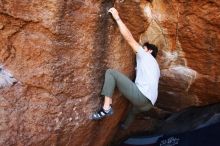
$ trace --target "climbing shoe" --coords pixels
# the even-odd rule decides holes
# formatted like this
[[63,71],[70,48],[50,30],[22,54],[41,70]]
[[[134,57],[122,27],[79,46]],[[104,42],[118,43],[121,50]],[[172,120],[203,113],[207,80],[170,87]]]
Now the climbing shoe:
[[95,120],[100,120],[107,116],[109,116],[113,114],[113,111],[112,106],[109,110],[105,110],[102,108],[97,111],[91,115],[90,119]]

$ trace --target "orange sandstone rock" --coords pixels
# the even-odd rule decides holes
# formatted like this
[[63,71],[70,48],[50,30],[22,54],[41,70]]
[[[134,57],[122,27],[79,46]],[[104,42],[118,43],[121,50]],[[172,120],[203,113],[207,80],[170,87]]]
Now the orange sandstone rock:
[[105,70],[109,68],[116,68],[132,78],[134,74],[135,55],[120,34],[116,25],[111,16],[107,14],[107,10],[114,5],[119,11],[120,15],[136,39],[142,43],[146,41],[156,44],[159,48],[158,60],[161,70],[161,76],[158,101],[156,105],[159,109],[170,111],[177,111],[192,105],[201,105],[219,102],[220,75],[219,60],[220,37],[219,20],[219,2],[210,0],[199,1],[177,0],[168,1],[162,0],[154,0],[148,1],[142,0],[122,1],[114,0],[61,1],[55,0],[23,1],[12,0],[10,1],[0,1],[0,64],[4,64],[6,69],[10,70],[18,82],[15,86],[0,89],[0,145],[43,145],[106,146],[117,129],[117,125],[126,111],[127,103],[117,91],[114,96],[114,104],[115,114],[110,118],[99,122],[89,121],[88,116],[100,105],[101,99],[99,95],[103,82]]

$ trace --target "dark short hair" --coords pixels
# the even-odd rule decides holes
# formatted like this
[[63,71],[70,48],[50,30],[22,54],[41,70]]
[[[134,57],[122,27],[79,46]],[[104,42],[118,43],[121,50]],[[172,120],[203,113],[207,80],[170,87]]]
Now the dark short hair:
[[143,44],[143,48],[145,46],[150,50],[152,50],[152,53],[151,53],[154,58],[156,58],[158,51],[157,45],[156,47],[154,44],[151,44],[147,42]]

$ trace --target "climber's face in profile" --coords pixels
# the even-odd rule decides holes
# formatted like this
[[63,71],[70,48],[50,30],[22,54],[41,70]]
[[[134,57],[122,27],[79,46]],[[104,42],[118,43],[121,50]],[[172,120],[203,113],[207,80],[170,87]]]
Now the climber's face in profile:
[[152,53],[154,51],[149,49],[145,46],[144,47],[144,50],[149,53]]

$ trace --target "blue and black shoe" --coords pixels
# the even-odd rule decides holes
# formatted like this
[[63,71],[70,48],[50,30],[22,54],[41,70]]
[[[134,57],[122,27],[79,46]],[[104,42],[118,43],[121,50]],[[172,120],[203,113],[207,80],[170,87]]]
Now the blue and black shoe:
[[95,120],[100,120],[104,118],[104,117],[111,116],[113,114],[113,110],[112,107],[108,110],[104,110],[103,107],[102,108],[91,115],[90,119]]

